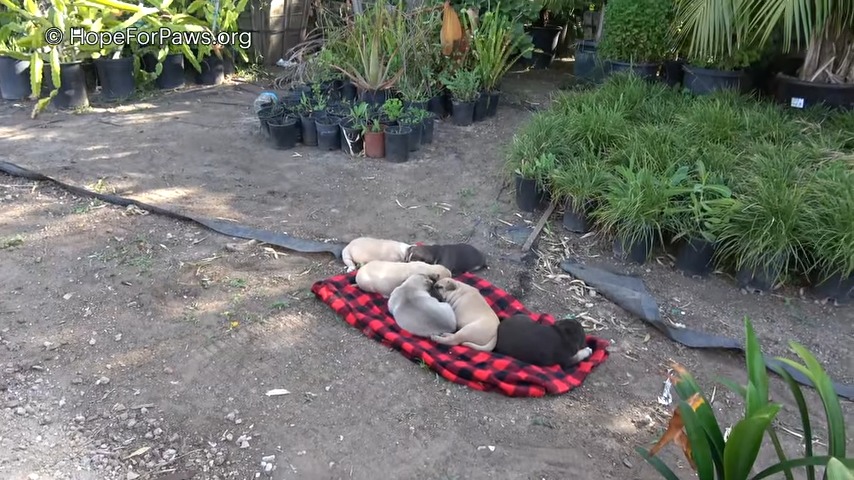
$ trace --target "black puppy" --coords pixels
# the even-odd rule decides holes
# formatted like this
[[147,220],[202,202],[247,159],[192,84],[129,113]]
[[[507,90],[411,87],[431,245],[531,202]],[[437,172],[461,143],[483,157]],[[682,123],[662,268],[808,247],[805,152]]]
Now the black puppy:
[[498,339],[494,352],[504,354],[533,365],[542,366],[551,366],[557,364],[566,371],[591,355],[592,351],[586,344],[586,335],[583,328],[579,322],[574,320],[566,320],[558,321],[553,325],[546,325],[538,323],[525,315],[517,314],[501,321],[498,328]]
[[484,255],[476,248],[468,244],[460,243],[459,244],[437,245],[418,245],[410,247],[406,257],[406,262],[415,261],[420,261],[431,264],[439,264],[447,268],[451,271],[454,277],[463,273],[476,271],[486,267],[486,260]]

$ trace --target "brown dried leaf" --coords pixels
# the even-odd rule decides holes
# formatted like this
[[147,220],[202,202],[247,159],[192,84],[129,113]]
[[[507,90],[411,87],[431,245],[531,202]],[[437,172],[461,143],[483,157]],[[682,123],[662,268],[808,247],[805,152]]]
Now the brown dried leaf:
[[[680,409],[676,407],[671,418],[666,431],[655,445],[651,448],[649,452],[651,456],[656,455],[663,447],[672,442],[681,447],[692,468],[696,469],[690,444],[687,435],[684,430],[684,423],[682,419]],[[704,402],[704,399],[697,392],[689,398],[687,402],[695,412]],[[680,371],[675,365],[674,370]],[[679,367],[683,373],[685,370],[681,367]],[[672,381],[678,381],[678,378]]]
[[462,29],[459,17],[456,12],[451,6],[449,1],[445,1],[442,20],[442,27],[440,33],[440,40],[443,54],[446,56],[452,55],[454,48],[454,44],[462,39]]

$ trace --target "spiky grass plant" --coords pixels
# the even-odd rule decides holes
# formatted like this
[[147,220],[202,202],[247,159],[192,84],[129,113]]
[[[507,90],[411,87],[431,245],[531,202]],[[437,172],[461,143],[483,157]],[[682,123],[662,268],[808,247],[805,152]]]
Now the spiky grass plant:
[[512,174],[526,162],[531,162],[543,155],[550,153],[560,159],[569,157],[573,152],[573,145],[567,142],[569,119],[565,116],[553,111],[548,110],[533,115],[528,123],[523,127],[521,132],[517,133],[507,148],[505,168],[507,173]]
[[563,199],[571,199],[575,205],[587,205],[600,202],[612,177],[612,172],[601,164],[598,156],[590,150],[580,150],[570,157],[559,163],[551,178],[551,186],[552,198],[556,200]]
[[662,233],[669,209],[673,208],[676,199],[687,193],[686,183],[688,171],[688,167],[674,168],[664,174],[642,166],[634,159],[628,164],[615,167],[615,174],[608,184],[601,204],[593,213],[593,217],[601,228],[611,233],[624,245],[634,245],[643,243],[650,245],[657,238],[663,244]]
[[833,162],[817,172],[811,179],[806,189],[806,214],[811,233],[807,238],[811,253],[815,256],[814,269],[818,272],[820,282],[838,274],[843,280],[854,273],[854,171],[842,161]]
[[722,260],[733,262],[737,269],[747,268],[754,271],[768,271],[778,278],[767,279],[775,284],[783,272],[802,268],[804,264],[804,240],[809,235],[810,225],[806,214],[808,174],[800,164],[797,151],[777,148],[755,154],[740,170],[745,179],[740,185],[737,203],[731,210],[716,232],[720,247],[718,251]]

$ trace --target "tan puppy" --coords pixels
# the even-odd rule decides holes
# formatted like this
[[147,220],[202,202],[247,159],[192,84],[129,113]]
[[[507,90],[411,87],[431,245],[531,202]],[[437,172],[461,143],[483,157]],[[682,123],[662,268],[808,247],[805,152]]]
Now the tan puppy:
[[457,331],[452,334],[432,335],[431,339],[437,343],[451,346],[462,345],[482,351],[492,351],[497,344],[497,332],[500,321],[498,317],[477,289],[469,285],[450,278],[446,278],[436,281],[433,288],[437,297],[450,304],[454,311],[457,321]]
[[392,240],[378,239],[370,237],[360,237],[350,242],[342,251],[342,260],[347,267],[347,272],[351,272],[357,268],[357,265],[363,265],[375,260],[381,260],[395,262],[401,262],[405,260],[409,249],[411,245],[401,242]]
[[400,327],[417,336],[426,337],[437,334],[453,332],[456,330],[456,319],[452,307],[447,303],[441,302],[431,295],[430,291],[435,281],[440,277],[436,274],[424,275],[418,274],[410,277],[392,292],[388,300],[388,309],[392,316]]
[[397,262],[374,260],[363,265],[358,271],[356,278],[356,283],[362,291],[379,293],[388,298],[393,291],[410,277],[417,274],[428,275],[434,274],[441,278],[451,278],[451,273],[445,266],[428,264],[424,262]]

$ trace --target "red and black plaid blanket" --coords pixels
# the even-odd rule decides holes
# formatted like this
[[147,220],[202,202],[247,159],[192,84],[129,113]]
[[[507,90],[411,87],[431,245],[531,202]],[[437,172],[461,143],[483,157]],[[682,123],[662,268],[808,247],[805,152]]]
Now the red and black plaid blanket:
[[[498,391],[510,397],[541,397],[547,394],[562,394],[580,386],[592,369],[607,360],[609,341],[588,335],[587,344],[594,351],[589,358],[577,365],[573,371],[565,372],[558,365],[546,368],[524,363],[506,355],[483,352],[464,346],[449,347],[437,344],[431,340],[413,335],[399,327],[387,309],[387,300],[379,294],[364,292],[355,284],[356,271],[315,282],[311,291],[322,301],[327,304],[348,323],[370,337],[398,351],[412,361],[422,361],[447,380],[481,391]],[[551,315],[530,312],[520,302],[505,291],[469,272],[455,278],[477,288],[501,319],[521,313],[541,323],[552,324],[556,321]]]

